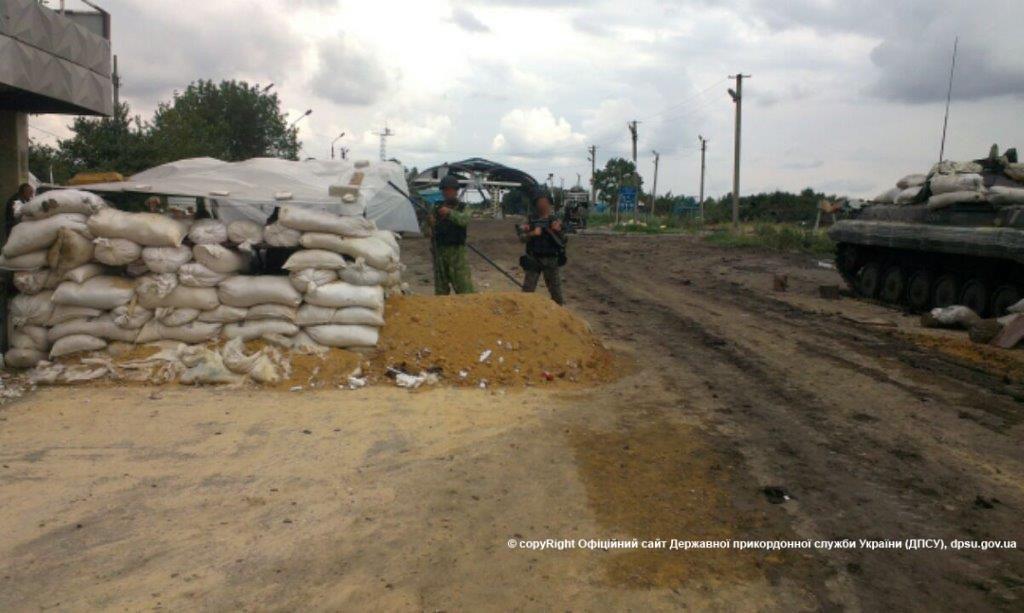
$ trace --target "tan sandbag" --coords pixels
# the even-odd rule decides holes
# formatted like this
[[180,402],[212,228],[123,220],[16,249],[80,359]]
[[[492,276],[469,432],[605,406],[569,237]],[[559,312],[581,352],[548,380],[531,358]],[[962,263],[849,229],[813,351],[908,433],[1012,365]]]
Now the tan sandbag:
[[291,271],[308,269],[335,270],[344,268],[346,264],[344,257],[337,253],[330,251],[318,249],[308,249],[294,252],[282,267],[285,270]]
[[283,206],[279,214],[278,223],[287,227],[304,232],[313,232],[333,234],[350,237],[368,237],[376,228],[374,222],[363,217],[347,216],[342,216],[306,207]]
[[142,247],[133,241],[126,239],[100,237],[94,240],[95,247],[93,256],[96,261],[113,267],[125,266],[139,259],[142,254]]
[[239,245],[245,244],[256,245],[263,242],[263,237],[264,229],[263,225],[247,220],[238,220],[228,224],[227,231],[228,241],[234,244]]
[[161,301],[179,286],[178,279],[176,275],[169,273],[161,273],[143,276],[136,281],[136,293],[139,299],[139,303],[145,305],[152,305],[145,308],[153,309],[160,305]]
[[336,281],[338,278],[338,272],[328,269],[322,269],[309,268],[289,272],[289,278],[294,288],[301,293],[305,293],[315,287]]
[[46,269],[26,271],[18,271],[13,273],[13,284],[19,293],[33,295],[45,290],[51,284],[52,272]]
[[44,291],[34,295],[19,294],[13,297],[9,304],[9,316],[14,327],[19,327],[27,325],[37,325],[42,326],[46,325],[54,310],[53,291]]
[[0,270],[16,271],[23,270],[33,270],[43,268],[47,266],[48,251],[45,249],[10,258],[0,255]]
[[124,269],[124,274],[130,278],[135,279],[146,275],[151,272],[145,262],[141,257],[127,264]]
[[365,325],[377,327],[385,326],[385,322],[382,311],[361,307],[348,307],[337,309],[330,318],[329,323],[337,324],[358,325]]
[[47,354],[43,352],[26,349],[12,349],[4,354],[4,362],[7,367],[19,369],[27,369],[33,367],[47,359]]
[[78,214],[62,214],[35,221],[24,221],[15,225],[10,231],[9,236],[1,251],[4,257],[10,259],[33,252],[47,249],[54,243],[61,228],[68,228],[88,235],[85,216]]
[[107,269],[103,266],[97,263],[87,263],[70,270],[64,274],[63,279],[77,283],[82,283],[94,277],[100,276],[106,273]]
[[50,358],[54,359],[79,353],[101,350],[107,347],[107,342],[100,338],[93,336],[82,334],[66,336],[55,342],[50,352]]
[[106,314],[93,319],[76,319],[49,328],[47,336],[49,342],[54,343],[67,336],[80,335],[92,336],[109,341],[116,341],[134,343],[138,334],[138,330],[122,328],[115,323],[113,314]]
[[[51,327],[64,323],[78,319],[90,319],[98,317],[103,313],[102,310],[85,307],[61,305],[55,305],[50,316],[45,325]],[[126,307],[117,307],[121,309]]]
[[184,225],[163,215],[152,213],[129,213],[110,208],[104,208],[89,218],[88,227],[94,237],[99,237],[128,239],[143,246],[156,247],[173,247],[181,244],[187,231]]
[[218,337],[222,328],[221,324],[201,322],[197,321],[181,326],[166,326],[154,319],[147,323],[140,331],[136,342],[142,344],[156,342],[162,340],[172,340],[188,344],[195,344],[204,343]]
[[50,217],[59,214],[75,213],[89,216],[107,206],[105,201],[100,197],[92,193],[73,189],[65,189],[61,190],[52,190],[38,195],[22,206],[22,215],[28,219],[38,219]]
[[294,323],[297,315],[297,309],[293,306],[288,306],[281,304],[271,304],[256,305],[248,309],[245,320],[248,321],[272,320],[274,319],[288,321]]
[[1017,188],[1006,186],[993,186],[989,191],[987,198],[990,203],[997,206],[1011,206],[1024,205],[1024,187]]
[[111,313],[113,318],[113,322],[119,327],[130,330],[136,330],[140,329],[149,321],[154,317],[154,312],[137,304],[130,304],[115,308]]
[[227,242],[228,238],[227,227],[223,222],[215,219],[201,219],[193,222],[188,234],[189,239],[194,245],[207,244],[219,244]]
[[219,245],[196,245],[193,249],[193,255],[195,260],[212,271],[223,274],[232,274],[246,271],[249,266],[249,259],[246,255]]
[[156,309],[153,316],[163,325],[171,327],[181,326],[193,322],[198,318],[200,311],[196,309],[188,308],[161,307]]
[[47,253],[47,266],[59,275],[87,264],[93,259],[94,251],[94,243],[89,237],[68,227],[59,229],[55,241],[50,247]]
[[139,303],[146,308],[151,309],[166,307],[195,309],[199,311],[206,311],[215,309],[220,304],[216,288],[196,288],[179,285],[169,293],[161,298],[151,294],[139,295]]
[[231,306],[242,307],[251,307],[262,304],[271,303],[297,307],[302,301],[302,296],[292,285],[288,277],[280,276],[263,275],[261,276],[236,276],[223,281],[218,288],[218,295],[221,303]]
[[135,296],[135,285],[134,281],[120,277],[108,276],[96,276],[80,284],[68,281],[62,282],[54,292],[52,299],[55,304],[62,304],[72,306],[80,306],[105,310],[109,310],[127,303]]
[[1024,163],[1009,163],[1004,167],[1005,174],[1010,178],[1018,182],[1024,183]]
[[337,310],[337,308],[316,306],[316,305],[305,303],[297,310],[295,321],[296,324],[302,327],[314,325],[322,325],[331,323],[332,318]]
[[343,238],[335,235],[319,233],[307,233],[302,236],[301,245],[307,249],[315,249],[326,250],[348,256],[354,260],[362,259],[369,265],[382,270],[392,270],[399,265],[399,255],[389,242],[377,236],[373,236],[365,238]]
[[248,309],[228,306],[226,305],[220,305],[215,309],[201,312],[198,317],[198,321],[208,323],[234,323],[243,321],[247,317]]
[[192,250],[186,246],[179,246],[177,247],[147,247],[142,250],[142,258],[149,270],[156,273],[178,273],[181,267],[192,260]]
[[215,287],[224,280],[228,278],[228,275],[216,272],[197,262],[190,262],[181,266],[178,272],[178,277],[182,285],[193,287]]
[[308,327],[303,330],[317,343],[330,347],[344,348],[361,347],[375,347],[379,338],[379,332],[378,327],[357,325],[331,325],[313,326]]
[[41,352],[46,352],[49,348],[49,342],[47,338],[47,329],[42,326],[35,326],[30,325],[14,328],[11,335],[10,346],[15,349],[26,349]]
[[264,229],[263,240],[268,246],[287,248],[293,248],[299,245],[301,233],[297,230],[286,227],[279,223],[275,223],[268,226]]
[[382,287],[373,287],[357,286],[340,281],[318,287],[307,293],[305,298],[306,302],[319,306],[339,308],[355,306],[360,306],[378,310],[382,310],[384,305],[384,296]]
[[985,196],[982,192],[968,191],[954,192],[931,196],[928,200],[927,207],[930,210],[937,210],[945,208],[955,204],[965,204],[983,202],[985,201]]
[[240,338],[244,341],[254,340],[269,334],[278,334],[286,336],[291,336],[298,333],[299,329],[296,325],[290,322],[278,320],[264,320],[262,321],[247,322],[243,324],[228,324],[224,326],[223,335],[228,339]]
[[[354,263],[350,264],[338,272],[338,279],[354,285],[369,286],[381,285],[381,286],[394,284],[393,273],[367,265],[361,257]],[[396,272],[397,279],[400,283],[400,276]]]
[[954,175],[934,175],[929,184],[932,196],[958,192],[980,192],[984,190],[984,182],[981,174],[956,174]]

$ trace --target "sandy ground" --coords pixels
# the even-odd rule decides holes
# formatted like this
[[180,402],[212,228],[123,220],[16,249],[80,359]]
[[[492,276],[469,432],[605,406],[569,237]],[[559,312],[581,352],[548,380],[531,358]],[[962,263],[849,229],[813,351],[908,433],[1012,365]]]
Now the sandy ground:
[[[432,390],[413,394],[390,388],[311,393],[141,388],[44,389],[0,410],[0,609],[272,609],[494,610],[711,608],[725,610],[1019,609],[1024,595],[1024,552],[1014,551],[788,551],[522,550],[507,543],[534,539],[1024,539],[1021,380],[980,363],[947,332],[920,337],[914,319],[880,306],[818,298],[817,287],[840,280],[812,258],[714,249],[691,237],[575,237],[565,283],[570,306],[635,364],[611,385],[565,390]],[[511,269],[519,253],[509,223],[483,222],[470,229],[475,243]],[[406,241],[413,290],[426,293],[426,244]],[[474,258],[474,272],[482,291],[508,289],[508,282]],[[775,505],[763,491],[767,486],[784,488],[791,499]],[[771,292],[772,276],[789,274],[789,292]]]

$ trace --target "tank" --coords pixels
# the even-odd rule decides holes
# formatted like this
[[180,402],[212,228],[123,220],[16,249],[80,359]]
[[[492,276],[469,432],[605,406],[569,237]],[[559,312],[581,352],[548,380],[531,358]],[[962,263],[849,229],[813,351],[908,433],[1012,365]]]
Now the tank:
[[978,160],[986,166],[981,173],[985,187],[977,198],[940,207],[929,206],[930,182],[924,185],[917,203],[903,204],[867,204],[836,223],[828,234],[837,245],[836,264],[839,272],[858,295],[916,312],[957,304],[968,306],[984,318],[1004,315],[1007,308],[1024,298],[1024,204],[1010,204],[989,195],[1007,187],[1016,195],[1024,185],[1006,178],[1002,167]]

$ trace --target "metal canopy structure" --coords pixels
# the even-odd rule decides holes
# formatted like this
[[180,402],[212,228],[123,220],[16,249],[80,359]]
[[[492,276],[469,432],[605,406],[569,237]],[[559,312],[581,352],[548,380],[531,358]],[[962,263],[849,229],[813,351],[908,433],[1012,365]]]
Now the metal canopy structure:
[[429,168],[423,171],[413,179],[413,184],[419,187],[436,186],[442,178],[449,174],[457,176],[464,187],[459,198],[464,197],[467,191],[471,189],[476,191],[488,202],[495,216],[500,216],[502,198],[507,191],[518,188],[531,194],[541,186],[532,176],[523,171],[481,158],[470,158],[459,162],[447,163]]

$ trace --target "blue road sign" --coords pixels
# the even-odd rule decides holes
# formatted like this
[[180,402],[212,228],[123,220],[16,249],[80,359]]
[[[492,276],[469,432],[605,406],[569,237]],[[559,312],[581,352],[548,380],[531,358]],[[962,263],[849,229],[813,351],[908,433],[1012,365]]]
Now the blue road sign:
[[637,188],[629,186],[624,186],[620,187],[618,203],[618,210],[624,212],[631,212],[637,207]]

